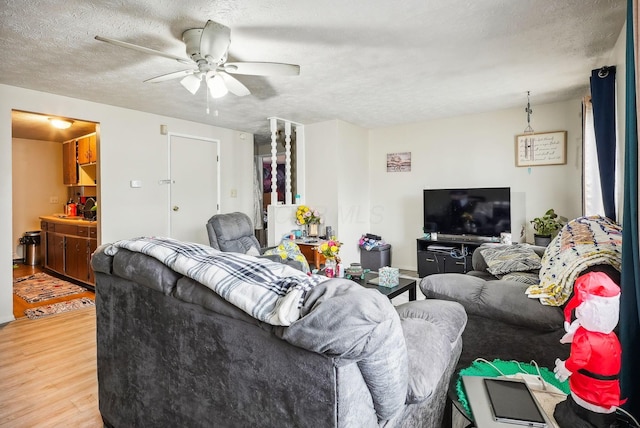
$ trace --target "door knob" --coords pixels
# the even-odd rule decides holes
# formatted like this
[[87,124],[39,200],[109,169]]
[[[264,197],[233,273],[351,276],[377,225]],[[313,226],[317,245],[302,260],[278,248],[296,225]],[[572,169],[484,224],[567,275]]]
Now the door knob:
[[177,211],[175,212],[179,211],[179,207],[177,206],[173,206],[173,211]]

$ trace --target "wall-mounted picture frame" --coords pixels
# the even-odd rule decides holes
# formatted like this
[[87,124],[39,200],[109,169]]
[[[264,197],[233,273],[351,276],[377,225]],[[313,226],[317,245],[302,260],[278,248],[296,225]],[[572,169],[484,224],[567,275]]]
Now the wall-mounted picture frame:
[[387,172],[411,172],[411,152],[403,152],[401,153],[387,153]]
[[515,137],[515,163],[517,167],[541,166],[546,165],[561,165],[567,163],[566,153],[567,135],[567,131],[555,131],[551,132],[522,134]]

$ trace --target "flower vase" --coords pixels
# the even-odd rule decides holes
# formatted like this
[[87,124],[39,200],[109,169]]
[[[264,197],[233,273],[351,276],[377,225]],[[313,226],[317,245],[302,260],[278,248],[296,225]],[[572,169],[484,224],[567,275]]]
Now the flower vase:
[[317,237],[319,233],[318,228],[319,230],[319,228],[318,224],[307,224],[307,235],[311,237]]
[[337,273],[336,269],[337,267],[337,263],[335,258],[326,258],[325,263],[325,276],[329,278],[331,278],[335,277]]

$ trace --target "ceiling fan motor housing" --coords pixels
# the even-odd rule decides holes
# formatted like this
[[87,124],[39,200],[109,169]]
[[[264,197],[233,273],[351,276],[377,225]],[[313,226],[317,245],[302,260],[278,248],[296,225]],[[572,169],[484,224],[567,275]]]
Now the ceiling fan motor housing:
[[204,60],[213,65],[219,65],[223,63],[227,60],[227,56],[228,50],[225,50],[222,55],[215,57],[209,52],[201,53],[201,46],[202,36],[204,29],[202,28],[193,28],[183,32],[182,39],[186,46],[186,52],[189,58],[191,58],[194,62],[199,63],[200,60]]

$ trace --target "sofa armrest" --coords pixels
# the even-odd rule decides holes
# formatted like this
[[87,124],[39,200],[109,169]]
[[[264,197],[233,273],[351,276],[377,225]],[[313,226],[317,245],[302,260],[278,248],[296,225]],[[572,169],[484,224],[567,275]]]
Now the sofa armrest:
[[411,403],[419,403],[431,397],[440,383],[442,375],[450,365],[455,365],[459,356],[461,336],[467,321],[467,316],[462,306],[455,302],[439,300],[420,300],[403,304],[396,308],[400,318],[407,349],[409,373],[406,402]]
[[301,310],[302,317],[288,326],[275,329],[275,334],[295,346],[333,358],[336,365],[357,364],[366,385],[369,390],[378,419],[384,420],[392,418],[404,406],[408,382],[407,353],[399,316],[387,298],[375,290],[367,288],[347,279],[333,278],[316,285],[308,292]]
[[561,308],[542,305],[538,299],[531,299],[526,296],[525,291],[528,285],[519,282],[503,280],[487,281],[470,275],[449,273],[430,275],[421,280],[420,287],[424,295],[428,298],[456,301],[463,305],[468,315],[474,315],[498,320],[505,323],[530,328],[541,331],[553,331],[563,328],[564,318]]
[[441,300],[430,299],[426,300],[413,301],[400,305],[396,308],[401,320],[410,319],[417,319],[426,321],[431,323],[438,327],[443,334],[452,345],[456,343],[461,336],[467,321],[467,315],[462,305],[456,302]]

